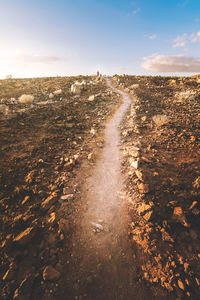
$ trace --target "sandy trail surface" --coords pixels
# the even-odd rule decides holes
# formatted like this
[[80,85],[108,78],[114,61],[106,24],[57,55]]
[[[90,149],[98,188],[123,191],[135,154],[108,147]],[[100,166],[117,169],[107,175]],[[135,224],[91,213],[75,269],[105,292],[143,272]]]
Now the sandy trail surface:
[[[123,101],[121,105],[107,123],[104,134],[104,147],[100,156],[95,166],[88,177],[85,173],[86,178],[82,190],[82,197],[84,208],[79,219],[80,224],[76,225],[77,230],[72,238],[73,244],[70,264],[71,272],[71,276],[66,279],[67,293],[65,299],[95,299],[120,299],[127,300],[132,299],[133,292],[132,283],[134,268],[133,255],[128,238],[128,220],[127,205],[123,196],[122,185],[120,143],[119,125],[131,102],[129,96],[122,92],[118,91],[123,97]],[[114,90],[109,80],[107,85]]]

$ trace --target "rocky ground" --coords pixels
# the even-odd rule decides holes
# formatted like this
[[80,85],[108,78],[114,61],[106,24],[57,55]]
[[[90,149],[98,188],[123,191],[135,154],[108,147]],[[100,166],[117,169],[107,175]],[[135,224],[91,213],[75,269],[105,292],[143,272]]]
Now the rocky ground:
[[130,223],[129,228],[129,236],[132,243],[132,247],[137,249],[137,258],[141,266],[138,276],[138,280],[145,280],[150,288],[162,287],[163,294],[157,295],[154,299],[200,299],[200,256],[199,223],[200,206],[199,202],[200,188],[200,150],[199,146],[200,86],[198,77],[184,78],[143,77],[127,76],[115,76],[114,81],[116,86],[132,96],[133,103],[123,123],[121,133],[124,157],[122,170],[125,176],[125,187],[129,204]]
[[[84,161],[89,161],[89,165],[95,162],[95,149],[103,148],[103,140],[98,137],[104,126],[104,121],[112,112],[120,101],[120,97],[108,89],[104,80],[94,77],[81,77],[57,78],[25,79],[0,80],[0,142],[1,148],[0,159],[1,163],[0,178],[0,245],[0,299],[51,299],[59,286],[59,280],[62,276],[63,264],[63,253],[67,253],[69,245],[68,241],[73,230],[70,222],[76,211],[76,201],[79,196],[76,177]],[[67,256],[65,255],[65,266],[67,263]]]
[[[0,81],[0,143],[1,147],[0,158],[1,163],[0,176],[0,300],[37,300],[74,299],[70,294],[70,290],[77,290],[80,282],[68,287],[66,277],[74,276],[71,271],[78,266],[70,266],[73,245],[71,237],[80,222],[83,199],[81,193],[81,187],[88,175],[88,168],[94,167],[99,155],[104,147],[103,131],[106,121],[122,102],[117,92],[111,92],[102,78],[80,76],[30,79],[9,79]],[[132,268],[136,274],[129,282],[135,282],[135,297],[141,285],[146,289],[146,295],[150,295],[151,299],[199,299],[200,252],[199,231],[199,192],[200,180],[199,161],[200,151],[199,146],[200,86],[198,77],[184,78],[121,76],[113,76],[113,82],[116,87],[128,93],[132,98],[132,104],[126,115],[121,126],[121,146],[123,155],[122,170],[124,181],[125,200],[129,213],[129,229],[127,233],[133,252],[133,260],[138,263]],[[88,299],[86,294],[75,299]]]

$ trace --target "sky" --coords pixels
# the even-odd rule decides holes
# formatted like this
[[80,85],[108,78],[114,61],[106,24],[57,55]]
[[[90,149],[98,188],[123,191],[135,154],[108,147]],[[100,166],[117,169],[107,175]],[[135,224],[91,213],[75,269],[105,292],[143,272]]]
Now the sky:
[[103,74],[164,75],[191,75],[200,72],[200,0],[83,0],[0,0],[0,79],[10,74],[14,77],[68,76],[81,74],[86,75],[94,74],[98,71]]

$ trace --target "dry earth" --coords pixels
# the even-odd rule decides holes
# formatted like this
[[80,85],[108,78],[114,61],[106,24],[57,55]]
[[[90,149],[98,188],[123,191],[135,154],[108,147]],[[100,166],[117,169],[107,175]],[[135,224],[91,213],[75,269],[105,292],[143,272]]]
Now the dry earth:
[[[117,90],[108,87],[106,80],[88,76],[88,77],[65,77],[11,80],[0,80],[0,130],[1,160],[0,183],[0,252],[0,299],[4,300],[99,299],[123,300],[136,299],[199,299],[200,252],[199,233],[199,187],[200,183],[199,158],[199,111],[200,90],[198,78],[177,78],[118,76],[113,76],[113,84],[130,95],[132,102],[121,124],[121,144],[118,126],[131,100],[122,93],[124,103]],[[18,98],[23,94],[33,95],[35,100],[28,104],[19,103]],[[75,81],[84,82],[80,89],[73,95],[69,89]]]

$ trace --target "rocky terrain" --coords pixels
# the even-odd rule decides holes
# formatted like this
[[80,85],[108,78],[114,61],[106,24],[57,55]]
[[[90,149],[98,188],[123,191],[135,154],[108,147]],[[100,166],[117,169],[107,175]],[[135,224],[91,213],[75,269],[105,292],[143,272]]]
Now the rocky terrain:
[[[74,296],[82,284],[79,280],[72,286],[70,277],[75,277],[76,262],[73,258],[73,242],[87,208],[87,202],[81,189],[91,169],[95,169],[96,164],[104,148],[104,128],[121,103],[121,95],[109,88],[104,78],[88,76],[27,79],[9,79],[0,81],[0,164],[0,276],[0,300],[18,300],[91,299],[82,286],[82,295]],[[200,212],[199,199],[200,176],[199,163],[200,151],[199,147],[200,85],[198,77],[182,78],[162,77],[116,76],[112,78],[113,85],[130,95],[132,103],[120,127],[122,160],[121,167],[124,183],[123,202],[128,213],[127,230],[131,251],[124,249],[126,259],[131,255],[130,266],[134,271],[129,283],[133,283],[134,299],[200,299],[200,267],[199,216]],[[109,224],[92,224],[91,233],[102,242],[107,234],[104,230]],[[91,279],[90,275],[87,279],[92,294],[93,279],[99,285],[98,277],[103,282],[103,273],[99,272]],[[101,267],[103,272],[112,259],[103,257]],[[123,291],[117,299],[125,300]],[[86,244],[84,248],[85,253],[90,246]],[[86,274],[81,274],[82,281]],[[95,257],[90,260],[95,262]],[[114,265],[110,264],[114,271]]]
[[115,76],[114,80],[117,87],[132,95],[133,103],[123,123],[123,128],[121,132],[124,158],[123,163],[123,172],[126,176],[125,187],[129,204],[129,212],[131,220],[129,227],[129,236],[133,247],[138,249],[137,259],[141,261],[141,271],[139,280],[145,280],[151,287],[161,286],[164,292],[163,297],[170,299],[199,299],[200,295],[200,258],[199,223],[200,206],[199,202],[200,188],[200,150],[199,146],[200,86],[198,77],[184,78],[141,77],[129,76]]
[[76,199],[79,195],[76,178],[83,161],[87,161],[92,165],[96,158],[95,149],[103,148],[103,140],[98,137],[104,126],[104,121],[112,112],[120,101],[119,96],[109,91],[104,81],[98,78],[86,77],[26,79],[0,80],[0,142],[1,148],[0,159],[1,163],[0,174],[0,245],[0,272],[1,276],[0,287],[0,299],[51,299],[51,293],[58,288],[58,282],[62,272],[62,252],[67,252],[66,247],[71,247],[67,241],[74,227],[69,225],[71,217],[76,210]]

